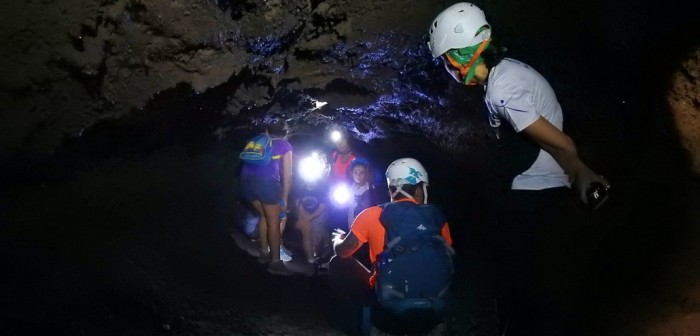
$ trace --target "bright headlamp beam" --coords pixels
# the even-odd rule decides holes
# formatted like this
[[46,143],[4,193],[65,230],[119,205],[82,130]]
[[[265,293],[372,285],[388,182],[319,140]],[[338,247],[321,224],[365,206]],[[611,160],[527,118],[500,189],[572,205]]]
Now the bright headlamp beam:
[[314,152],[310,156],[306,157],[299,162],[299,169],[300,175],[305,181],[309,182],[313,182],[318,180],[322,177],[324,169],[324,164],[318,156],[318,154]]
[[331,132],[330,137],[333,142],[337,142],[341,140],[342,139],[342,135],[340,131],[336,130],[335,130]]
[[339,205],[343,205],[348,204],[351,198],[352,194],[350,190],[346,185],[342,184],[335,187],[332,192],[332,197],[334,202]]

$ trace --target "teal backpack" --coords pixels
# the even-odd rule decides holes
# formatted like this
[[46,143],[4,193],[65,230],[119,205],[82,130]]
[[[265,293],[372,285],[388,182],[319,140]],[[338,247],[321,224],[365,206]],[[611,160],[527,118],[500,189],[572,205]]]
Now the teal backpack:
[[382,205],[383,210],[379,219],[385,230],[385,247],[383,252],[378,255],[376,267],[377,275],[375,290],[378,303],[382,308],[407,325],[414,325],[413,328],[436,325],[442,318],[448,306],[450,284],[454,269],[452,260],[454,252],[441,235],[442,228],[446,221],[445,216],[436,206],[429,204],[417,204],[410,202],[395,202]]
[[262,133],[250,139],[239,155],[239,158],[246,164],[261,166],[264,166],[268,164],[272,158],[272,138],[266,133]]

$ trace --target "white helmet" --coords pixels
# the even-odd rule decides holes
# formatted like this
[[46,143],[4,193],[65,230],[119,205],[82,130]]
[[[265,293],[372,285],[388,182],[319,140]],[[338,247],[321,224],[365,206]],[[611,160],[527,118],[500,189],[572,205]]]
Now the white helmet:
[[400,188],[404,185],[415,185],[421,182],[424,182],[423,186],[424,196],[424,203],[427,203],[427,191],[426,187],[429,183],[428,174],[427,172],[420,162],[412,158],[401,158],[391,163],[386,171],[387,184],[391,187],[396,187],[396,191],[391,195],[392,199],[399,193],[401,193],[412,199],[414,198]]
[[434,20],[429,30],[430,38],[428,45],[433,56],[435,59],[451,49],[459,49],[476,45],[490,38],[491,32],[491,28],[480,30],[483,27],[489,25],[485,18],[484,12],[473,4],[464,2],[455,4],[442,11]]

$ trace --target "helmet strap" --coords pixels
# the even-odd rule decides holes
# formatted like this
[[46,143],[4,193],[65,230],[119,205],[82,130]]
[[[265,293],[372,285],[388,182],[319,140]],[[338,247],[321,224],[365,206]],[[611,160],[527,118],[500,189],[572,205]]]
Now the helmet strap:
[[428,184],[424,183],[422,185],[424,197],[423,198],[423,204],[427,204],[428,202],[428,198],[427,185]]
[[396,185],[396,191],[390,195],[392,196],[391,197],[392,201],[394,200],[395,196],[399,194],[400,193],[407,197],[408,198],[415,201],[415,199],[414,197],[403,190],[402,189],[402,185],[398,185],[397,187]]
[[[391,194],[391,198],[393,202],[396,195],[400,193],[412,200],[417,201],[414,197],[403,190],[402,189],[402,185],[399,185],[394,193]],[[423,204],[427,204],[428,202],[428,196],[427,185],[426,183],[422,183],[423,195]]]

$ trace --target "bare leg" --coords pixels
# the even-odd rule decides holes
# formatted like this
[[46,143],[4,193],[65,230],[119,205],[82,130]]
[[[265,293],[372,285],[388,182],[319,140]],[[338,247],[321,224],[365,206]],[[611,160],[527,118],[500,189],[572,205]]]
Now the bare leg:
[[307,260],[311,260],[314,256],[313,247],[313,240],[311,227],[312,225],[310,221],[305,219],[308,213],[301,207],[298,207],[299,219],[296,226],[300,231],[302,236],[302,246]]
[[325,257],[326,251],[325,251],[330,245],[330,234],[327,229],[328,221],[328,216],[326,211],[324,210],[319,216],[315,222],[311,224],[311,229],[312,245],[314,250],[316,250],[316,255]]
[[280,219],[280,245],[283,245],[283,235],[286,225],[287,221],[287,217]]
[[263,210],[267,224],[267,237],[271,255],[271,262],[280,261],[280,212],[281,208],[278,202],[275,204],[262,204]]
[[258,215],[258,224],[261,253],[266,254],[269,247],[268,238],[268,233],[267,222],[265,217],[262,203],[257,200],[251,202],[256,211]]

